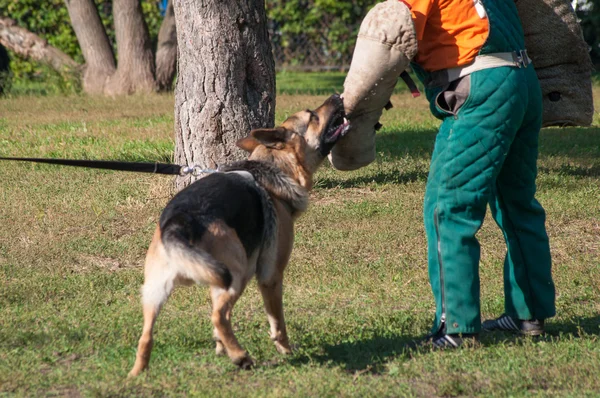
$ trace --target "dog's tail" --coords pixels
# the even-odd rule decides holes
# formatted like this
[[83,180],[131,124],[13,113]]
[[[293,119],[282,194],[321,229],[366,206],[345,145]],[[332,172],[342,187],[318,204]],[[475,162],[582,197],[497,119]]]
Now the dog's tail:
[[[172,217],[166,224],[161,226],[162,240],[165,247],[170,258],[179,265],[183,266],[182,273],[192,280],[227,289],[232,285],[232,276],[228,268],[221,262],[215,259],[211,254],[194,244],[190,238],[193,236],[201,236],[200,227],[184,215]],[[191,275],[183,270],[193,270]]]

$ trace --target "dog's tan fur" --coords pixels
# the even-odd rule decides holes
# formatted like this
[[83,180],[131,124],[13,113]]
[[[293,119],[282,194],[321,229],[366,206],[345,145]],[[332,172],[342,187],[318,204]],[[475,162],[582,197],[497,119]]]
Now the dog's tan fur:
[[[294,234],[293,223],[304,208],[296,208],[287,200],[281,187],[274,184],[262,184],[273,204],[276,216],[276,235],[272,256],[274,260],[260,265],[261,269],[257,274],[258,254],[248,255],[235,230],[220,220],[213,222],[206,230],[199,243],[199,247],[210,256],[227,267],[232,277],[232,283],[228,288],[202,264],[181,256],[174,258],[164,246],[161,237],[161,229],[157,228],[148,251],[145,264],[145,281],[143,291],[143,311],[144,319],[142,335],[140,339],[135,364],[129,376],[136,376],[147,367],[152,349],[152,336],[153,326],[160,309],[175,285],[188,285],[201,282],[209,284],[212,303],[212,319],[217,355],[227,354],[233,362],[245,369],[253,365],[252,359],[237,341],[231,326],[231,315],[234,304],[243,292],[248,282],[256,274],[270,326],[270,336],[279,352],[283,354],[292,353],[284,320],[282,300],[283,275],[292,251]],[[250,153],[249,160],[254,160],[273,163],[305,191],[312,189],[312,176],[324,159],[323,155],[319,153],[319,143],[332,118],[337,116],[330,102],[326,102],[314,111],[303,111],[292,115],[278,128],[255,130],[247,137],[237,142],[238,146]]]

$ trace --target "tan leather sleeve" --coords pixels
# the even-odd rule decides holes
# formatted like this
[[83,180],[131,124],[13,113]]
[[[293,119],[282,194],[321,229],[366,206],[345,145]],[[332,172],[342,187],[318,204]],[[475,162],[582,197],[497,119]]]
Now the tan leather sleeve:
[[396,0],[389,0],[378,4],[367,14],[361,25],[350,68],[344,84],[344,106],[351,126],[348,134],[337,143],[330,156],[330,161],[335,168],[341,170],[353,170],[367,165],[375,159],[375,129],[384,108],[388,103],[399,76],[408,66],[411,59],[417,54],[417,39],[410,11],[404,2]]
[[543,126],[588,125],[592,123],[594,110],[591,75],[593,68],[588,51],[588,45],[584,40],[578,20],[569,0],[518,0],[516,4],[524,31],[526,47],[539,79],[543,97]]

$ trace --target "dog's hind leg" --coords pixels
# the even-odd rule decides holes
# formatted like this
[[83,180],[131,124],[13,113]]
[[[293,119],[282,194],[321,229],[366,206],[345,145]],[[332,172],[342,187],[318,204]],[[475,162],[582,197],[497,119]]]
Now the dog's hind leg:
[[[227,352],[219,334],[219,330],[215,325],[213,331],[213,336],[216,344],[215,351],[216,355],[219,356],[227,355]],[[214,303],[219,293],[218,291],[213,292],[213,287],[211,290],[211,296]],[[229,322],[231,322],[231,311],[226,311],[226,317]],[[214,288],[215,290],[219,288]]]
[[[220,337],[218,328],[215,326],[213,330],[213,336],[216,343],[215,353],[218,356],[228,355],[225,347]],[[228,321],[231,322],[231,311],[227,311],[226,316]],[[217,292],[213,292],[212,290],[214,289],[211,289],[211,297],[216,297],[219,293]],[[213,298],[213,303],[215,300],[215,298]],[[217,289],[219,288],[214,288]]]
[[168,258],[166,254],[160,238],[160,231],[157,229],[147,254],[145,266],[145,281],[142,289],[143,321],[143,327],[142,334],[140,338],[134,366],[129,374],[130,377],[138,375],[147,368],[150,358],[153,342],[152,332],[154,324],[162,306],[166,302],[174,287],[176,273],[169,269],[168,264]]
[[214,328],[213,334],[216,342],[216,355],[222,355],[227,353],[233,362],[243,368],[250,368],[253,363],[246,351],[240,346],[233,332],[231,325],[231,315],[233,307],[245,288],[247,283],[256,270],[251,266],[253,262],[248,259],[245,249],[238,237],[236,231],[222,222],[215,222],[207,226],[208,233],[203,236],[202,245],[220,264],[225,264],[231,276],[231,284],[228,288],[211,283],[212,314],[211,318]]
[[216,287],[211,287],[211,295],[213,303],[213,310],[211,319],[215,329],[215,337],[217,340],[217,351],[221,345],[221,350],[226,352],[232,361],[241,368],[247,369],[253,366],[253,361],[245,350],[241,347],[234,334],[231,324],[231,313],[234,305],[241,293],[242,288],[238,292],[233,285],[230,289],[226,290]]
[[270,338],[274,341],[277,351],[282,354],[290,354],[292,350],[289,343],[284,319],[282,298],[283,292],[283,276],[278,271],[269,282],[259,282],[259,286],[263,299],[265,308],[270,326]]

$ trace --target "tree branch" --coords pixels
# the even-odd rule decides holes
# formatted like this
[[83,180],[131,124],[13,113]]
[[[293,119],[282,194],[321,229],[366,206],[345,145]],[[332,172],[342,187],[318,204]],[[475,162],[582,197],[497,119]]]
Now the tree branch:
[[26,59],[30,59],[48,64],[54,69],[60,72],[75,72],[81,65],[76,62],[66,54],[60,50],[48,44],[46,40],[38,36],[24,28],[18,26],[14,20],[4,17],[0,17],[0,43],[20,56]]

